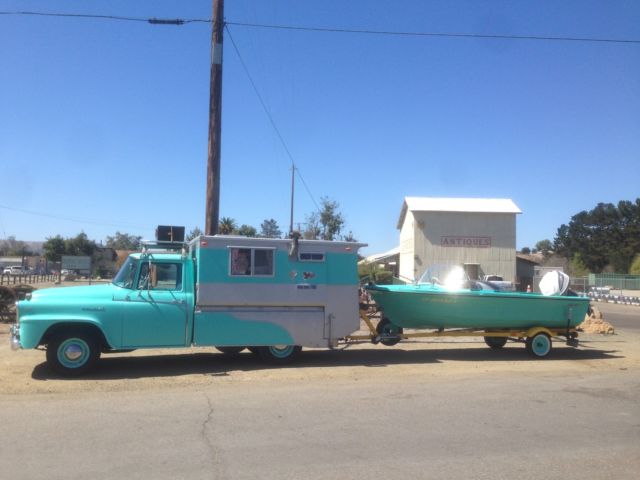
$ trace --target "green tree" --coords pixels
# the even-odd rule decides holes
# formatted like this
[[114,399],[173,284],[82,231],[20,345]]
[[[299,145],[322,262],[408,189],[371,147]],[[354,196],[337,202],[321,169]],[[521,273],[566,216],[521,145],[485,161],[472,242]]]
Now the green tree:
[[527,255],[531,254],[531,249],[528,247],[524,247],[521,249],[521,253]]
[[320,222],[322,226],[322,232],[321,236],[323,240],[333,240],[338,237],[345,223],[343,215],[339,211],[339,203],[331,200],[327,197],[323,197],[321,200],[322,207],[320,213]]
[[553,246],[555,252],[570,259],[579,253],[582,262],[589,271],[598,273],[608,266],[618,272],[627,272],[635,255],[640,253],[640,198],[634,202],[622,201],[617,205],[601,203],[590,211],[582,211],[572,217],[568,225],[564,224],[558,229]]
[[634,275],[640,275],[640,254],[636,255],[631,265],[629,272],[629,274]]
[[80,256],[92,256],[97,248],[95,241],[88,239],[87,235],[83,232],[74,237],[65,240],[65,252],[67,255]]
[[61,256],[66,253],[65,241],[59,234],[54,237],[47,238],[43,245],[44,257],[49,261],[54,262],[58,262],[61,260]]
[[355,237],[352,231],[349,231],[347,235],[344,235],[342,239],[347,242],[356,242],[358,241]]
[[265,219],[262,223],[260,227],[261,228],[260,237],[269,238],[282,238],[282,233],[275,219],[271,218],[272,219]]
[[218,233],[222,235],[231,235],[237,231],[237,225],[234,219],[230,217],[221,217],[218,228]]
[[244,224],[242,225],[241,225],[237,232],[240,235],[248,237],[256,237],[257,235],[257,231],[255,227]]
[[203,233],[200,228],[196,226],[193,230],[191,230],[187,236],[186,240],[189,241],[193,240],[194,239],[203,234]]
[[106,236],[106,246],[113,249],[118,250],[127,250],[132,251],[140,249],[141,241],[142,236],[137,236],[124,233],[117,231],[114,236]]
[[568,274],[573,277],[586,277],[589,273],[589,269],[585,265],[581,258],[581,256],[578,252],[571,260],[568,267]]
[[302,233],[303,239],[319,239],[322,232],[322,228],[320,224],[319,215],[317,212],[313,212],[307,217],[304,231]]
[[339,210],[339,203],[326,197],[321,197],[321,208],[319,212],[314,212],[307,217],[306,228],[302,235],[306,239],[315,239],[319,238],[323,240],[333,240],[339,237],[345,222],[343,215]]
[[548,239],[543,239],[545,240],[538,241],[535,246],[535,249],[543,254],[545,257],[549,255],[553,248],[553,246],[552,242]]

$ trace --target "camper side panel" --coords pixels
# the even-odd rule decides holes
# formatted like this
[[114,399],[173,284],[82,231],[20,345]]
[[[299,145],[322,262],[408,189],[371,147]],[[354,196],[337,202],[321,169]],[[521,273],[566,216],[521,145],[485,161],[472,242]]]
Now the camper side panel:
[[[336,340],[357,330],[359,326],[357,307],[357,256],[351,252],[340,253],[323,251],[317,244],[307,246],[301,241],[297,255],[290,255],[291,242],[286,240],[240,239],[229,238],[225,244],[209,240],[206,248],[201,246],[196,250],[198,294],[194,323],[194,343],[200,345],[260,345],[291,344],[316,347],[332,345]],[[310,252],[314,255],[301,255]]]

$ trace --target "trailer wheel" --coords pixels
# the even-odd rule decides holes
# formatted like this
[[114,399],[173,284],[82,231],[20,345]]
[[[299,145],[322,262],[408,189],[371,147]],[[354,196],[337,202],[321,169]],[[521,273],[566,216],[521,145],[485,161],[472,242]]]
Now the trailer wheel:
[[540,332],[526,339],[526,348],[529,354],[537,358],[543,358],[547,356],[551,351],[552,347],[552,342],[550,336],[544,332]]
[[246,347],[242,346],[215,346],[216,349],[222,353],[228,355],[234,355],[238,354],[243,351]]
[[494,350],[500,349],[506,345],[507,341],[507,337],[499,337],[485,336],[484,339],[485,343],[492,349],[496,349]]
[[293,345],[273,345],[275,346],[261,347],[257,347],[260,357],[264,360],[271,363],[288,363],[301,351],[302,347]]
[[90,333],[82,331],[73,331],[75,332],[62,333],[55,335],[48,341],[46,353],[47,363],[51,369],[60,374],[67,376],[78,376],[88,371],[93,366],[100,356],[99,344],[94,335]]
[[376,331],[379,335],[387,337],[385,338],[380,338],[380,343],[386,346],[391,346],[395,345],[400,342],[403,329],[399,327],[392,323],[389,319],[385,317],[378,323],[376,327]]

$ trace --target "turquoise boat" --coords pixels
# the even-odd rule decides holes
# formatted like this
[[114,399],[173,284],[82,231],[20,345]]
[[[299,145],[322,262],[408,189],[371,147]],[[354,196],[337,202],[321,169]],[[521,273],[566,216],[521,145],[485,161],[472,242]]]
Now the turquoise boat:
[[546,294],[513,292],[500,290],[489,282],[476,281],[466,278],[463,271],[452,269],[442,283],[429,272],[419,283],[402,285],[368,285],[366,289],[382,312],[385,323],[404,329],[448,329],[455,328],[479,330],[507,329],[512,330],[525,330],[537,327],[552,329],[572,329],[583,321],[589,309],[589,298],[577,296],[568,290],[568,277],[557,272],[542,284],[557,284],[557,288],[551,288]]

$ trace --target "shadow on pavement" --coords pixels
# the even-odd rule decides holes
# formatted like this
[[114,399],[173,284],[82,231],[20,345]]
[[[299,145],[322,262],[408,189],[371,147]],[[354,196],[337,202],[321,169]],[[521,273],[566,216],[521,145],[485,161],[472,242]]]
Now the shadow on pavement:
[[[546,359],[540,360],[530,357],[521,345],[513,345],[496,351],[486,348],[427,348],[416,350],[406,350],[394,347],[373,347],[369,349],[319,350],[305,350],[289,364],[277,365],[266,363],[257,356],[247,351],[234,355],[228,355],[212,351],[212,353],[184,353],[138,356],[119,356],[103,355],[92,372],[76,378],[80,380],[117,379],[130,379],[152,377],[174,377],[197,374],[216,376],[224,376],[233,371],[257,371],[269,369],[286,369],[358,366],[376,368],[407,364],[432,364],[445,362],[524,362],[537,361],[548,362],[572,360],[600,360],[624,358],[618,350],[600,350],[590,347],[577,349],[560,347],[554,349]],[[33,369],[32,378],[38,380],[58,379],[65,378],[51,372],[44,362]],[[67,380],[77,379],[73,377]]]

